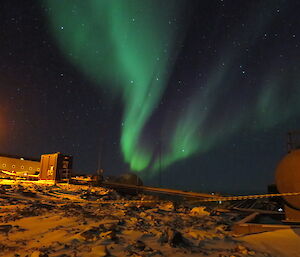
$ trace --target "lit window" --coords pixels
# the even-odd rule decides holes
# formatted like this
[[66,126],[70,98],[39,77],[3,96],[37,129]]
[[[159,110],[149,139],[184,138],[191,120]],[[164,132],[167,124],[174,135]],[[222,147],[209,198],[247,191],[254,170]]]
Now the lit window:
[[40,171],[40,168],[37,168],[37,171]]

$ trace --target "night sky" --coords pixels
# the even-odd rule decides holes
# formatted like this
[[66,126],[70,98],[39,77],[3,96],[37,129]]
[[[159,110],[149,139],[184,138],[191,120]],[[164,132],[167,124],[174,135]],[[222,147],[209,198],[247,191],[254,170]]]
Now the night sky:
[[215,191],[231,193],[258,193],[266,191],[266,186],[274,181],[274,169],[286,152],[286,132],[300,128],[300,1],[245,1],[115,0],[73,0],[23,1],[1,0],[0,8],[0,153],[37,157],[44,153],[61,152],[74,155],[74,171],[78,173],[94,173],[100,166],[108,176],[132,171],[141,176],[145,184],[198,191]]

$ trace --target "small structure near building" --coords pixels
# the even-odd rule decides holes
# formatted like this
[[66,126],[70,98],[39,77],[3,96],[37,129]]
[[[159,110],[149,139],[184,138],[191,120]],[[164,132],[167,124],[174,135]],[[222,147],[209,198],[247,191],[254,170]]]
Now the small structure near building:
[[137,174],[133,173],[126,173],[121,175],[116,179],[116,181],[117,183],[128,184],[128,185],[143,186],[143,182],[139,176]]
[[59,181],[72,178],[71,177],[72,163],[72,156],[61,154],[59,151],[58,153],[50,154],[45,154],[41,156],[41,163],[40,174],[39,178],[42,180],[52,180]]

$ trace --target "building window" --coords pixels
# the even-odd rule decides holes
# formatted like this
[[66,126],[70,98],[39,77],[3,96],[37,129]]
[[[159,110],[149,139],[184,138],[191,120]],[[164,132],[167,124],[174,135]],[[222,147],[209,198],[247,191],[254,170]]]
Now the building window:
[[14,169],[16,167],[13,163],[12,168]]
[[24,169],[24,166],[22,164],[21,169]]
[[29,167],[29,170],[32,170],[32,167]]
[[2,167],[5,168],[6,166],[5,162],[4,164],[3,162]]

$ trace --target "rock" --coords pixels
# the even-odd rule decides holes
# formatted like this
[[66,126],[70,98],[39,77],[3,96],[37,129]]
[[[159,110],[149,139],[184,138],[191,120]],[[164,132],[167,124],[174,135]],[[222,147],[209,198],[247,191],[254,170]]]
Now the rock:
[[143,241],[139,240],[136,241],[129,245],[125,248],[125,252],[127,252],[127,256],[147,256],[149,255],[143,255],[145,254],[140,255],[139,251],[140,252],[142,252],[149,253],[153,251],[153,249],[147,246],[146,245]]
[[143,251],[145,249],[146,245],[143,241],[139,240],[138,240],[132,245],[133,247],[133,248],[139,251]]
[[31,207],[40,209],[44,208],[43,209],[51,210],[55,208],[55,205],[40,203],[33,203]]
[[175,210],[175,208],[173,202],[166,202],[159,206],[159,209],[165,211],[170,211],[170,212]]
[[2,188],[6,190],[11,189],[13,187],[10,185],[1,185],[1,189]]
[[171,232],[169,234],[169,244],[173,247],[182,246],[186,246],[187,244],[181,233],[175,230],[171,230]]
[[38,195],[34,192],[30,191],[21,191],[21,194],[28,197],[35,197]]
[[40,252],[41,251],[35,251],[29,256],[32,257],[48,257],[48,254]]
[[171,247],[186,247],[190,245],[189,241],[185,238],[184,238],[180,232],[173,229],[169,229],[169,230],[163,232],[160,237],[158,241],[162,244],[167,243],[169,243]]
[[190,212],[191,215],[200,216],[206,216],[210,215],[210,213],[206,211],[205,210],[206,207],[194,207]]
[[246,255],[247,255],[249,251],[248,250],[245,246],[241,245],[237,245],[235,249],[235,251],[241,254]]
[[79,240],[75,238],[76,239],[72,239],[70,243],[73,247],[79,245],[81,243],[80,240]]
[[167,243],[168,241],[168,235],[166,231],[162,232],[159,236],[158,242],[162,245],[163,244]]
[[151,252],[146,254],[145,256],[147,257],[158,256],[163,256],[162,252],[158,250],[155,250]]
[[197,231],[192,231],[188,232],[188,235],[194,239],[199,240],[205,239],[204,238],[203,233],[204,235],[203,231],[199,230],[201,231],[195,230]]
[[9,224],[7,225],[0,225],[0,233],[3,233],[7,235],[11,230],[12,230],[13,226]]
[[99,237],[99,229],[97,228],[93,228],[88,230],[80,234],[80,236],[84,238],[86,241],[95,240]]
[[101,238],[104,239],[115,240],[117,239],[115,231],[109,231],[105,232],[102,232],[100,235]]
[[144,239],[148,238],[153,237],[156,235],[154,233],[150,231],[151,232],[144,232],[144,234],[140,237]]
[[40,252],[39,251],[35,251],[29,256],[32,257],[39,257],[40,256]]
[[144,212],[140,212],[142,213],[139,213],[139,216],[142,218],[144,218],[148,215]]
[[227,234],[228,232],[228,226],[224,225],[217,225],[219,226],[215,227],[215,232],[221,234]]
[[97,246],[92,248],[92,252],[96,254],[97,256],[98,257],[106,257],[111,256],[110,252],[108,250],[106,244],[105,246],[101,245],[99,246]]
[[132,252],[134,253],[129,252],[129,255],[126,256],[137,257],[143,257],[143,256],[137,253]]
[[139,220],[135,217],[131,217],[130,220],[131,222],[135,223]]
[[153,249],[147,246],[144,248],[144,252],[153,252]]

